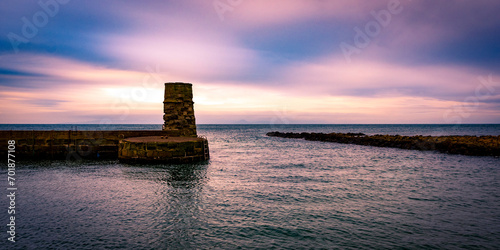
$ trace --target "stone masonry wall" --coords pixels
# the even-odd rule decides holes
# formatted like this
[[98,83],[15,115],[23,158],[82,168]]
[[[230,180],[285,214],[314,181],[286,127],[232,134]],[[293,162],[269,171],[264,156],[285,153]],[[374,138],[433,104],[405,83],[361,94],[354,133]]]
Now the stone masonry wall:
[[193,104],[192,84],[176,82],[174,83],[165,83],[164,116],[164,130],[171,131],[179,131],[179,135],[182,136],[197,137],[196,127]]
[[145,136],[177,136],[177,134],[162,130],[112,131],[103,130],[99,131],[31,131],[13,130],[15,131],[0,131],[0,157],[7,157],[7,144],[8,140],[15,140],[15,154],[18,159],[60,159],[64,160],[95,159],[118,159],[118,146],[120,140],[132,137]]
[[149,141],[139,142],[132,140],[132,141],[125,139],[120,142],[118,157],[121,162],[136,163],[186,163],[202,161],[209,159],[208,148],[208,140],[201,138],[193,138],[193,140],[180,142],[168,141]]

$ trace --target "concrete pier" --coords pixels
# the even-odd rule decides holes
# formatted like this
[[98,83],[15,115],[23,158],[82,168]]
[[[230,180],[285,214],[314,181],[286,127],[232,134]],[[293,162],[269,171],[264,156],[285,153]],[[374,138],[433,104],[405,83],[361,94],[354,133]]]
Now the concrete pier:
[[69,160],[92,159],[118,159],[118,147],[120,140],[133,137],[146,136],[176,136],[164,130],[144,130],[124,131],[120,130],[116,131],[103,130],[97,131],[76,131],[72,130],[60,131],[15,130],[9,130],[7,131],[0,131],[0,157],[6,157],[7,151],[8,140],[15,140],[16,149],[15,150],[16,159],[20,161],[23,160]]
[[118,157],[121,162],[136,163],[185,163],[208,160],[209,156],[208,142],[206,138],[197,137],[196,125],[195,123],[193,95],[192,90],[192,83],[172,82],[170,83],[165,83],[164,106],[164,122],[163,129],[166,133],[178,135],[176,136],[158,136],[130,138],[121,140],[119,146]]
[[30,131],[16,130],[0,131],[0,157],[6,157],[8,153],[8,140],[15,140],[15,151],[16,161],[21,161],[26,159],[35,160],[70,160],[93,159],[117,159],[123,162],[136,163],[184,163],[208,160],[209,156],[208,142],[206,138],[197,136],[193,104],[192,84],[175,82],[176,83],[165,83],[164,122],[163,130],[109,131],[104,130],[98,131]]

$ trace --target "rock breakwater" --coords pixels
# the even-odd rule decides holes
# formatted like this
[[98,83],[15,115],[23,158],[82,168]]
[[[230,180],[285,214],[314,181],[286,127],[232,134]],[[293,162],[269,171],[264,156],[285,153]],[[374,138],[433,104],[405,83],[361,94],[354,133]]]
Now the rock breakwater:
[[417,150],[430,150],[444,153],[455,154],[479,156],[500,156],[500,136],[424,136],[420,135],[414,136],[386,135],[366,135],[362,133],[297,133],[285,133],[276,131],[267,133],[266,136],[286,138],[301,138],[312,141],[334,142],[338,143],[364,145],[368,146],[387,147]]

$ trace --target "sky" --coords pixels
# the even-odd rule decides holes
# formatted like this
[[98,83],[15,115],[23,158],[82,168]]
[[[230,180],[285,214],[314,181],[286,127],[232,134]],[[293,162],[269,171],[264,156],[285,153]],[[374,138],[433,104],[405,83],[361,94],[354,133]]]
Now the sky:
[[162,123],[164,82],[188,82],[193,84],[196,120],[198,124],[229,124],[242,123],[277,124],[435,124],[500,123],[500,1],[432,0],[216,0],[152,1],[2,0],[0,7],[0,123],[34,123],[107,124]]

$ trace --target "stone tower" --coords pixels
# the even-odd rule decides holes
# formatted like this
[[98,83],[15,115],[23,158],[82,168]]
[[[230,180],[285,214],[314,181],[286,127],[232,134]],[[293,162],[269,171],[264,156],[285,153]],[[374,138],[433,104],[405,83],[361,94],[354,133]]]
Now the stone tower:
[[196,127],[193,104],[192,84],[179,82],[171,82],[169,83],[165,83],[164,108],[164,125],[163,130],[171,132],[174,134],[179,134],[180,136],[193,137],[197,137]]

